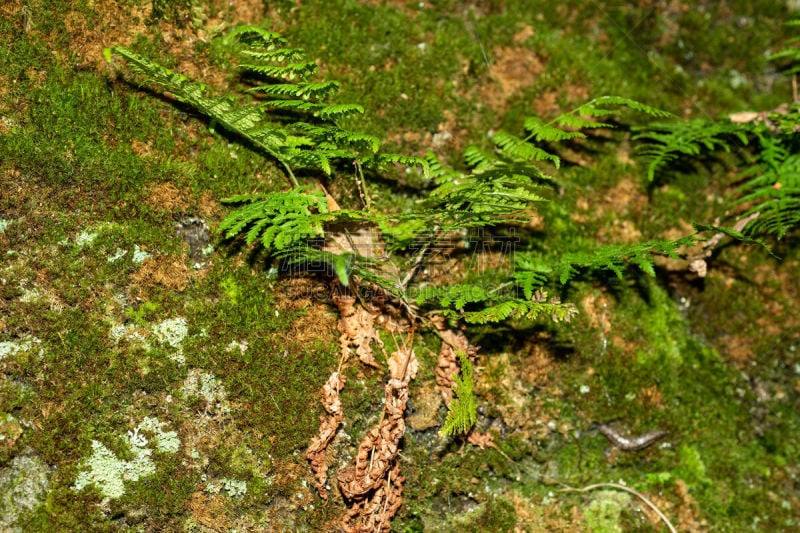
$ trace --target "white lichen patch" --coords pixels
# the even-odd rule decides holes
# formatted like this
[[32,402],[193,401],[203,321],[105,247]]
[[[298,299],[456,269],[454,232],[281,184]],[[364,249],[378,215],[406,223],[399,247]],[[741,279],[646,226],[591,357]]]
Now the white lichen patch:
[[224,387],[213,374],[201,371],[200,369],[192,369],[185,380],[182,391],[185,398],[198,397],[202,398],[206,403],[206,410],[210,412],[219,412],[226,413],[230,411],[230,407],[227,400],[227,392]]
[[50,467],[36,456],[17,456],[12,459],[6,467],[0,469],[0,531],[12,533],[22,532],[23,529],[14,525],[20,517],[34,510],[39,504],[49,485]]
[[135,264],[141,264],[145,260],[151,257],[151,254],[145,251],[140,249],[138,245],[134,245],[134,251],[132,257],[132,262]]
[[[125,482],[135,482],[142,478],[153,474],[156,470],[156,466],[152,458],[153,448],[164,453],[177,453],[180,443],[175,431],[165,431],[161,428],[164,424],[154,417],[146,417],[135,429],[127,433],[128,442],[133,460],[121,460],[102,443],[96,440],[92,440],[92,455],[82,462],[83,471],[81,471],[72,487],[76,491],[91,485],[95,486],[103,496],[103,505],[125,494]],[[153,435],[149,440],[145,434]]]
[[142,477],[153,474],[155,470],[155,465],[151,459],[152,450],[132,444],[133,459],[129,461],[120,459],[99,441],[92,440],[92,455],[83,462],[83,466],[89,468],[79,474],[73,486],[74,490],[81,490],[89,485],[93,485],[103,494],[103,503],[121,497],[125,492],[124,481],[137,481]]
[[140,431],[148,432],[154,435],[153,440],[158,451],[164,453],[177,453],[180,446],[180,441],[175,431],[165,431],[161,428],[166,424],[161,422],[155,417],[145,417],[137,428]]
[[117,248],[113,254],[107,257],[107,261],[110,263],[113,263],[121,259],[127,254],[127,250],[124,250],[120,248]]
[[223,491],[227,492],[230,497],[235,498],[241,497],[245,495],[247,491],[247,481],[228,478],[221,478],[217,481],[211,481],[207,483],[206,491],[211,494],[217,494]]
[[12,221],[7,219],[0,219],[0,233],[4,233]]
[[56,295],[51,290],[43,290],[26,279],[20,280],[19,287],[21,293],[18,300],[23,303],[43,303],[48,305],[52,311],[60,312],[63,310],[63,306]]
[[248,350],[249,347],[247,339],[242,341],[232,341],[227,345],[226,350],[229,352],[236,350],[243,354]]
[[140,345],[148,352],[151,348],[150,340],[154,339],[158,342],[166,345],[173,349],[172,353],[169,355],[170,359],[180,364],[185,364],[182,344],[188,333],[188,326],[184,317],[171,318],[153,325],[149,329],[131,324],[119,324],[112,327],[109,332],[110,339],[116,344],[125,341]]
[[122,341],[125,341],[140,344],[146,349],[150,348],[148,341],[149,332],[144,331],[140,328],[134,325],[117,324],[111,328],[109,334],[110,339],[116,344]]
[[35,303],[42,300],[43,296],[41,291],[35,287],[33,288],[22,288],[22,293],[19,298],[20,302],[25,303]]
[[10,414],[0,412],[0,451],[6,451],[11,450],[23,432],[22,427],[18,420]]
[[40,346],[41,344],[41,340],[35,337],[27,336],[17,341],[6,341],[0,342],[0,361],[8,357],[13,357],[20,353],[30,352],[39,347],[38,355],[42,355],[43,351]]
[[75,244],[81,248],[92,245],[99,235],[99,233],[95,231],[84,230],[75,237]]
[[173,360],[182,364],[185,363],[182,346],[184,340],[188,333],[188,328],[186,320],[180,317],[168,319],[157,324],[152,327],[152,332],[157,340],[172,347],[175,351],[170,357]]

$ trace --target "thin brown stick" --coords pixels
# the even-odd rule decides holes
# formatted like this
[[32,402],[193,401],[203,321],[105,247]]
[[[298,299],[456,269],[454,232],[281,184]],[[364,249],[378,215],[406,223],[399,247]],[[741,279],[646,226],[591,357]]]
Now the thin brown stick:
[[625,491],[639,498],[653,510],[665,524],[667,526],[671,533],[677,533],[677,531],[668,518],[646,497],[637,491],[627,486],[615,483],[597,483],[580,488],[576,488],[565,485],[565,488],[559,490],[559,492],[585,492],[600,488],[611,488]]

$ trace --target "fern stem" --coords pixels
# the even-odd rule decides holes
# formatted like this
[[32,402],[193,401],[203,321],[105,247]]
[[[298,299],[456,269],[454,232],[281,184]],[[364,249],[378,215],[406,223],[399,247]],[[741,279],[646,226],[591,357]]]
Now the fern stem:
[[401,285],[402,290],[405,291],[408,285],[416,274],[424,259],[425,255],[430,249],[439,239],[441,235],[441,229],[437,224],[433,229],[433,238],[424,245],[417,254],[411,267],[402,280]]
[[361,164],[358,160],[354,160],[354,166],[356,170],[355,179],[360,197],[364,206],[369,211],[371,207],[371,201],[367,191],[365,177],[364,179],[363,170]]

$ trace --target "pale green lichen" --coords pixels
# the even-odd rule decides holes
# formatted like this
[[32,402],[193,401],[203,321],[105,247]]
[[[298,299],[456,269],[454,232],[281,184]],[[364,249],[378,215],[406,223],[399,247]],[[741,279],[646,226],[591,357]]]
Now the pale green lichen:
[[174,361],[182,364],[186,361],[183,355],[182,343],[188,333],[188,328],[185,318],[177,317],[178,318],[168,319],[154,325],[151,329],[157,340],[172,347],[175,351],[170,357]]
[[4,219],[0,219],[0,233],[4,233],[10,224],[11,220]]
[[156,466],[150,458],[152,450],[134,444],[139,444],[135,436],[131,436],[131,447],[134,459],[130,461],[121,460],[111,451],[100,442],[96,440],[92,440],[92,455],[82,463],[88,470],[80,472],[72,488],[79,491],[89,485],[94,485],[103,496],[103,503],[108,503],[109,500],[121,497],[125,492],[124,481],[137,481],[142,477],[153,474]]
[[[188,327],[185,318],[178,317],[165,320],[150,327],[150,333],[155,340],[172,348],[173,352],[168,357],[181,365],[185,363],[182,345],[183,341],[188,333]],[[110,339],[116,344],[122,341],[137,343],[147,350],[152,349],[149,340],[150,336],[146,330],[134,324],[119,324],[112,327],[109,332]]]
[[151,457],[154,450],[148,446],[150,442],[140,431],[154,433],[153,441],[158,452],[173,453],[178,451],[180,443],[176,432],[162,430],[163,424],[154,417],[146,417],[134,430],[128,432],[128,442],[133,459],[129,461],[120,459],[102,443],[96,440],[92,440],[92,455],[83,461],[82,467],[89,469],[81,471],[72,487],[79,491],[89,485],[94,485],[103,496],[103,504],[120,497],[125,494],[125,481],[136,482],[141,478],[155,473],[156,466]]
[[137,326],[133,325],[117,324],[110,329],[109,336],[114,343],[117,344],[124,340],[130,342],[141,344],[145,349],[149,349],[150,347],[147,341],[147,336]]
[[246,481],[227,478],[221,478],[216,482],[214,481],[208,482],[206,489],[208,493],[216,494],[224,490],[230,497],[235,498],[244,496],[247,491],[247,485]]
[[154,434],[154,440],[158,451],[164,453],[177,453],[180,446],[180,441],[175,431],[165,431],[161,428],[165,423],[160,422],[156,417],[145,417],[136,429],[142,431],[146,431]]
[[107,257],[107,261],[110,263],[113,263],[124,257],[127,253],[127,250],[124,250],[120,248],[117,248],[113,254]]
[[206,401],[206,410],[213,411],[228,412],[230,408],[227,401],[227,392],[224,387],[217,379],[214,375],[197,369],[192,369],[185,380],[182,391],[185,397],[199,397]]
[[42,460],[35,456],[17,456],[12,459],[6,467],[0,469],[0,531],[12,533],[22,532],[22,529],[14,525],[21,516],[30,512],[39,505],[42,495],[47,491],[50,480],[50,468]]
[[[41,340],[35,337],[27,336],[17,342],[11,341],[6,341],[0,342],[0,361],[8,357],[13,357],[20,353],[31,351],[36,346],[41,344]],[[42,352],[40,348],[39,352],[40,356]]]
[[91,245],[97,238],[99,234],[97,232],[93,232],[85,230],[80,233],[76,236],[75,242],[77,246],[82,248]]
[[133,254],[132,259],[133,264],[141,264],[145,260],[151,257],[151,254],[147,252],[140,249],[138,245],[135,245]]

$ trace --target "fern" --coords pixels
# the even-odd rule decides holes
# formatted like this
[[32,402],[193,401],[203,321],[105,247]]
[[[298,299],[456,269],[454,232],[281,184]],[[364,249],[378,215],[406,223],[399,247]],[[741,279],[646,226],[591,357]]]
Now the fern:
[[752,235],[773,235],[780,240],[794,228],[800,227],[800,153],[795,153],[788,148],[781,137],[772,135],[762,130],[758,134],[760,151],[754,164],[740,175],[745,181],[735,192],[735,198],[732,202],[733,206],[739,208],[739,217],[746,218],[752,216],[753,220],[744,228],[745,233]]
[[473,391],[474,387],[473,367],[466,354],[457,350],[461,369],[460,376],[453,376],[455,397],[449,406],[445,421],[440,432],[442,436],[466,434],[477,421],[477,402]]
[[[237,207],[220,223],[219,231],[227,238],[241,237],[248,246],[257,243],[289,263],[327,263],[343,286],[355,279],[378,285],[409,308],[410,283],[427,250],[451,232],[525,222],[533,205],[544,202],[558,181],[544,170],[543,163],[558,168],[560,159],[551,146],[543,147],[538,143],[557,143],[585,137],[584,129],[612,126],[604,117],[613,117],[626,108],[661,117],[665,113],[632,100],[616,97],[599,97],[546,123],[532,116],[525,120],[526,138],[502,131],[493,135],[494,150],[489,153],[471,146],[463,153],[467,168],[459,171],[446,165],[429,153],[425,158],[380,152],[380,138],[340,126],[339,121],[365,112],[359,104],[331,102],[339,90],[338,82],[312,79],[317,70],[314,63],[306,60],[302,49],[291,47],[279,34],[248,25],[233,31],[223,40],[239,57],[239,70],[257,83],[246,91],[252,103],[239,106],[233,98],[212,96],[206,86],[152,62],[122,47],[112,47],[109,53],[124,58],[132,69],[211,119],[213,125],[238,135],[281,163],[293,187],[288,191],[235,196],[224,201]],[[519,269],[508,285],[518,285],[518,293],[505,296],[475,285],[457,284],[426,288],[417,293],[417,305],[430,312],[437,312],[472,323],[485,323],[548,316],[557,321],[568,320],[575,312],[575,306],[544,298],[541,288],[551,272],[574,272],[578,260],[568,256],[548,272]],[[419,168],[434,186],[415,208],[402,213],[382,214],[371,209],[364,183],[363,168],[381,171],[395,164]],[[308,167],[333,176],[337,161],[354,162],[355,176],[364,209],[331,209],[324,193],[316,187],[300,187],[293,171]],[[323,245],[325,237],[347,235],[348,229],[359,227],[379,229],[394,256],[395,271],[340,244],[337,251]],[[609,255],[593,258],[618,272],[622,254],[646,269],[644,253],[609,248]],[[409,244],[427,235],[418,252],[410,253]],[[398,275],[404,269],[411,274]]]
[[[800,37],[792,37],[787,41],[788,47],[780,50],[768,56],[768,59],[775,61],[776,60],[782,60],[787,63],[786,72],[793,75],[800,72]],[[800,26],[800,19],[796,19],[786,22],[787,26],[792,26],[796,27]]]
[[[207,86],[161,66],[121,46],[110,47],[106,56],[115,55],[124,58],[132,71],[145,76],[146,82],[160,86],[173,95],[176,99],[193,107],[211,119],[212,124],[241,137],[280,163],[293,187],[299,186],[293,170],[301,168],[318,169],[329,175],[333,172],[333,161],[348,159],[353,160],[372,158],[380,148],[380,140],[372,136],[340,128],[336,122],[342,119],[364,113],[363,107],[357,104],[324,102],[338,91],[339,83],[332,81],[312,81],[308,79],[317,71],[316,63],[303,61],[303,50],[286,48],[286,41],[277,34],[256,27],[248,26],[235,30],[225,39],[229,45],[240,44],[239,56],[251,60],[238,65],[241,71],[252,76],[266,78],[268,83],[252,87],[249,92],[273,97],[263,102],[238,107],[232,98],[210,96]],[[283,110],[306,115],[304,121],[291,120],[268,114],[267,110]]]
[[613,124],[599,119],[618,115],[627,108],[655,117],[668,117],[668,113],[628,98],[613,96],[604,96],[593,99],[570,111],[562,114],[547,122],[535,116],[525,118],[523,124],[528,135],[523,139],[501,132],[495,135],[506,150],[519,155],[527,155],[529,160],[551,160],[557,168],[560,164],[560,157],[541,147],[537,147],[530,143],[557,143],[570,140],[587,138],[583,130],[601,128],[614,128]]
[[229,214],[220,224],[219,230],[227,238],[233,238],[244,232],[247,245],[259,242],[267,249],[281,250],[308,239],[322,236],[324,223],[335,217],[328,210],[326,198],[322,192],[298,188],[290,191],[265,194],[236,196],[223,199],[223,203],[245,205]]
[[640,143],[635,150],[648,163],[647,177],[650,182],[654,181],[658,172],[677,161],[695,158],[703,152],[708,153],[721,150],[729,152],[735,147],[748,144],[747,129],[727,121],[712,121],[701,119],[688,121],[655,123],[643,128],[635,128],[639,133],[632,138]]
[[464,312],[463,317],[466,323],[481,324],[500,322],[513,318],[536,320],[543,316],[555,322],[569,322],[577,313],[576,307],[570,303],[562,303],[556,299],[547,302],[541,301],[530,301],[519,299],[510,299],[488,306],[480,311]]
[[485,226],[522,220],[522,212],[532,204],[545,201],[543,194],[544,183],[553,183],[554,179],[533,164],[517,158],[515,154],[510,156],[499,147],[505,159],[492,158],[471,147],[464,153],[474,168],[470,173],[460,173],[429,157],[429,161],[437,187],[431,191],[423,205],[430,209],[428,216],[436,220],[436,225],[445,231],[468,227]]
[[584,252],[575,252],[562,254],[553,268],[553,272],[558,276],[558,280],[562,285],[566,283],[582,270],[588,271],[605,270],[613,272],[619,279],[623,278],[624,270],[629,266],[636,266],[644,273],[651,276],[655,276],[653,256],[665,256],[675,259],[679,258],[678,249],[686,246],[690,246],[696,242],[695,236],[688,236],[679,239],[650,241],[634,244],[616,244],[606,245]]

